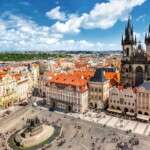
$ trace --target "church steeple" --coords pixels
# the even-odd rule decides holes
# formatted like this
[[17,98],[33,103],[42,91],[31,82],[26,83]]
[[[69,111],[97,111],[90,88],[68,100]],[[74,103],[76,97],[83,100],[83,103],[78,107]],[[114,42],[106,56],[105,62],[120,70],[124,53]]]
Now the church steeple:
[[150,44],[150,24],[149,26],[148,33],[145,34],[145,43],[146,45]]
[[137,43],[137,39],[135,34],[135,40],[134,38],[135,44]]
[[122,44],[126,44],[124,45],[128,44],[131,44],[132,45],[136,44],[136,40],[134,39],[133,30],[133,26],[131,24],[131,20],[129,16],[127,25],[125,29],[125,36],[124,36]]
[[124,38],[122,34],[122,37],[121,44],[124,45]]
[[131,22],[131,18],[129,16],[127,25],[128,31],[132,30],[133,25],[132,27]]

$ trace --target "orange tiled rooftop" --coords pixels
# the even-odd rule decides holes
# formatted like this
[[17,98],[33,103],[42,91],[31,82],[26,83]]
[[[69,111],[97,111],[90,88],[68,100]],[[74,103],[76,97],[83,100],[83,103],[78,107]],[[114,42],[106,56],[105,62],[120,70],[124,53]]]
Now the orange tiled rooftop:
[[74,72],[62,73],[57,73],[59,74],[51,73],[46,74],[50,77],[52,78],[48,81],[51,83],[55,83],[59,84],[70,85],[76,87],[80,87],[81,92],[82,91],[85,90],[85,86],[87,86],[87,83],[90,78],[90,77],[94,75],[94,72],[92,71],[72,71]]

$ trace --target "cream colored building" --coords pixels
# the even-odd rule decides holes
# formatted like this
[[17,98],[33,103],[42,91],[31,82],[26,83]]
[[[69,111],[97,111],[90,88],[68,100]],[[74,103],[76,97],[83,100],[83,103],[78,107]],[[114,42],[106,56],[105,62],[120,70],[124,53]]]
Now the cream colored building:
[[79,88],[77,87],[68,86],[56,84],[52,84],[48,83],[46,87],[46,101],[50,108],[67,112],[83,112],[87,111],[88,107],[88,90],[81,92]]
[[26,99],[31,96],[30,95],[31,92],[29,86],[30,88],[29,84],[30,85],[28,77],[25,76],[25,77],[22,76],[17,82],[17,90],[16,91],[18,98],[19,101],[28,100]]
[[33,88],[37,88],[38,87],[39,73],[39,65],[35,63],[33,63],[32,65],[31,63],[31,68],[32,80]]
[[137,118],[142,119],[149,120],[150,116],[150,82],[146,81],[148,82],[144,82],[141,86],[137,88],[137,105],[136,103],[137,107]]
[[39,68],[37,64],[31,64],[30,63],[31,67],[30,69],[29,66],[20,64],[21,65],[17,66],[9,67],[9,70],[6,71],[0,70],[0,106],[1,108],[5,108],[11,106],[15,103],[18,103],[24,100],[28,100],[28,99],[32,94],[33,89],[38,86],[39,72]]
[[129,88],[125,89],[121,87],[113,87],[110,89],[109,100],[108,104],[109,106],[108,111],[110,112],[123,114],[125,115],[134,116],[136,113],[136,94],[132,88]]
[[5,108],[10,106],[14,104],[12,103],[15,103],[17,100],[18,99],[16,91],[16,82],[10,75],[6,74],[5,75],[1,75],[0,80],[0,106],[1,108]]
[[45,78],[45,76],[42,76],[40,79],[43,81],[39,82],[40,84],[40,93],[41,95],[46,97],[46,102],[52,110],[54,109],[56,110],[68,112],[80,112],[82,113],[88,110],[88,93],[87,80],[73,73],[59,73],[57,74],[47,74]]

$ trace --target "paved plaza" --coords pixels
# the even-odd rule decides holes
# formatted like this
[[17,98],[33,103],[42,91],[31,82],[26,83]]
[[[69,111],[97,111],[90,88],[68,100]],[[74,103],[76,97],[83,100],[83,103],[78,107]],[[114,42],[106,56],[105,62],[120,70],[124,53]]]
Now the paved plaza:
[[[49,124],[56,124],[62,128],[62,131],[60,136],[47,146],[47,145],[43,148],[46,150],[119,150],[149,150],[150,144],[150,139],[149,135],[150,129],[149,124],[133,121],[127,120],[123,120],[116,117],[109,116],[103,113],[96,114],[98,113],[89,112],[85,114],[66,114],[58,112],[51,112],[47,109],[40,107],[35,107],[29,106],[20,109],[8,116],[7,119],[1,119],[0,130],[1,128],[0,141],[0,150],[6,150],[6,148],[9,150],[7,143],[7,139],[15,130],[20,129],[23,125],[26,119],[34,116],[38,116],[40,120]],[[132,132],[127,133],[128,130],[132,130]],[[134,140],[139,142],[135,144]]]
[[115,128],[123,131],[129,131],[133,133],[142,135],[146,136],[150,136],[150,124],[148,123],[143,123],[138,121],[128,120],[120,118],[114,117],[115,116],[106,115],[106,114],[102,112],[102,113],[89,112],[85,114],[77,114],[71,113],[67,115],[72,116],[73,116],[73,117],[82,119],[88,121],[103,125],[105,125],[109,127]]

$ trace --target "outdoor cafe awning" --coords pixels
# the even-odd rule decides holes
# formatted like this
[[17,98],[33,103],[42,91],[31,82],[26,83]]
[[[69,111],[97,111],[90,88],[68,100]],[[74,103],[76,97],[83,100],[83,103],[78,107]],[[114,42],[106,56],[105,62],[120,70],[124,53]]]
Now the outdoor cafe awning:
[[107,110],[110,112],[121,113],[123,113],[119,110],[108,108]]
[[129,112],[125,113],[130,116],[134,116],[136,114]]
[[139,114],[138,113],[137,118],[142,120],[149,121],[150,117],[149,119],[149,116]]

